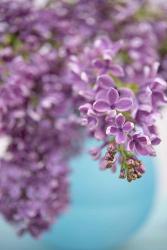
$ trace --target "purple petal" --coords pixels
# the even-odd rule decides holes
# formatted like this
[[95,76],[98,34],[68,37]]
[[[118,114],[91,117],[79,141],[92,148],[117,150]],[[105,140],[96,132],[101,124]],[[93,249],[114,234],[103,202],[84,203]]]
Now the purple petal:
[[157,135],[158,131],[157,132],[157,127],[154,125],[152,125],[148,127],[150,133],[156,135]]
[[145,147],[144,148],[141,144],[137,143],[135,144],[136,150],[137,152],[142,155],[148,155],[149,154],[148,151],[147,146]]
[[114,88],[110,88],[108,91],[107,95],[109,103],[112,105],[116,103],[119,97],[119,95],[118,91]]
[[104,62],[102,60],[98,59],[93,61],[93,65],[97,68],[100,69],[104,67]]
[[152,105],[150,104],[141,104],[140,107],[140,109],[146,111],[147,112],[151,112],[152,110]]
[[152,96],[152,99],[153,105],[158,102],[167,102],[167,99],[165,93],[161,92],[157,92],[159,91],[155,92],[154,92]]
[[87,114],[88,110],[91,108],[91,104],[89,103],[85,103],[87,104],[82,105],[79,107],[79,111],[83,114]]
[[96,117],[97,114],[96,113],[92,108],[90,108],[87,113],[87,115],[91,117],[91,116]]
[[97,100],[99,101],[95,101],[93,105],[94,110],[98,112],[106,112],[110,110],[110,105],[106,102],[102,100]]
[[120,88],[119,91],[120,97],[132,98],[134,95],[133,91],[127,88]]
[[108,94],[107,90],[103,90],[105,89],[98,91],[95,98],[97,100],[101,99],[102,100],[106,100],[107,96],[107,92]]
[[140,135],[142,136],[138,136],[137,141],[141,144],[147,145],[152,143],[150,141],[148,137],[149,136],[142,135],[144,136]]
[[98,140],[103,140],[105,138],[105,134],[104,131],[103,131],[99,128],[98,130],[97,128],[94,134],[94,137]]
[[157,77],[156,78],[154,81],[154,82],[162,87],[165,87],[166,89],[167,83],[167,82],[161,78]]
[[124,72],[123,68],[119,65],[111,65],[110,68],[112,72],[113,75],[117,77],[123,77],[124,76]]
[[123,127],[123,130],[126,132],[130,132],[132,129],[133,131],[134,125],[132,122],[126,122]]
[[151,140],[152,145],[159,145],[161,141],[162,140],[158,137],[156,137]]
[[99,76],[97,80],[97,84],[102,88],[107,89],[113,86],[114,84],[113,79],[107,75],[103,75]]
[[94,99],[95,95],[94,97],[94,92],[93,91],[85,90],[81,90],[80,92],[79,90],[79,95],[83,96],[83,97],[89,101]]
[[149,103],[151,99],[152,92],[150,88],[149,87],[145,87],[143,90],[142,89],[138,95],[138,99],[143,103]]
[[95,43],[95,47],[101,50],[102,49],[104,49],[105,50],[110,48],[111,44],[110,39],[108,37],[104,36],[102,37],[101,37],[97,39],[96,39]]
[[135,120],[139,123],[142,124],[140,123],[144,123],[148,125],[152,124],[153,120],[153,117],[151,113],[140,109],[139,108],[135,116]]
[[129,150],[134,152],[135,144],[133,140],[130,140],[128,144],[128,148]]
[[116,104],[116,108],[120,111],[127,111],[131,108],[133,103],[132,99],[128,98],[120,98],[120,99]]
[[118,133],[118,129],[117,128],[113,126],[109,126],[106,130],[106,134],[109,135],[116,135]]
[[88,127],[90,130],[94,130],[98,125],[98,121],[96,117],[91,116],[89,117],[88,118]]
[[119,144],[125,143],[127,137],[126,136],[123,132],[119,132],[118,134],[117,132],[116,138],[116,142]]
[[116,126],[119,128],[122,128],[125,122],[125,118],[122,114],[118,114],[115,119]]

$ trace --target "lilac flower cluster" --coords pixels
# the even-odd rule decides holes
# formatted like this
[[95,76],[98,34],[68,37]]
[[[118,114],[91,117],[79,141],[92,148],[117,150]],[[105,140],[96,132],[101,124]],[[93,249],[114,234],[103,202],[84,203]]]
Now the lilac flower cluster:
[[154,146],[160,143],[155,121],[162,107],[166,104],[167,80],[166,70],[167,66],[167,23],[165,17],[165,7],[153,10],[146,0],[94,0],[48,1],[45,7],[37,8],[33,0],[26,1],[20,0],[1,0],[0,5],[0,136],[7,136],[10,141],[5,154],[0,160],[0,211],[7,220],[17,226],[20,234],[27,232],[36,237],[49,228],[54,221],[67,207],[69,200],[69,161],[74,155],[79,154],[82,148],[83,139],[87,136],[92,137],[101,142],[100,146],[89,150],[94,160],[99,160],[101,169],[111,169],[115,172],[120,165],[120,178],[126,178],[129,182],[139,178],[144,174],[144,166],[138,158],[142,155],[155,156]]
[[[0,207],[6,218],[14,222],[19,222],[34,235],[38,235],[42,230],[46,229],[53,220],[54,216],[67,206],[68,198],[68,186],[67,178],[69,158],[78,152],[80,146],[79,142],[82,136],[79,128],[77,119],[73,113],[73,101],[69,95],[69,87],[60,76],[58,80],[53,70],[57,70],[54,54],[47,53],[46,55],[39,55],[31,60],[30,64],[25,64],[22,60],[17,62],[16,60],[10,64],[10,67],[16,67],[13,74],[8,78],[8,82],[1,87],[1,131],[11,137],[11,142],[8,148],[6,159],[0,162],[1,172],[0,184],[3,191],[1,195],[1,205]],[[33,203],[32,214],[29,219],[26,209],[24,217],[18,218],[20,214],[20,209],[24,209],[29,204]],[[29,188],[32,189],[32,198],[29,194]],[[5,205],[5,199],[11,206]],[[43,212],[48,210],[48,216]],[[13,173],[11,178],[10,170]],[[15,194],[15,184],[17,190]],[[11,194],[9,190],[14,193]]]
[[[79,152],[80,144],[80,140],[82,136],[78,122],[73,109],[75,100],[70,95],[70,87],[61,76],[57,76],[56,72],[58,67],[54,50],[33,56],[28,64],[21,59],[16,57],[9,65],[10,72],[6,79],[5,85],[2,85],[0,94],[1,100],[1,106],[0,126],[1,134],[7,135],[11,141],[4,159],[0,161],[1,174],[0,183],[1,188],[0,205],[1,212],[11,221],[20,223],[24,227],[24,231],[28,230],[36,236],[50,225],[56,215],[60,213],[67,205],[68,199],[68,185],[67,178],[69,158]],[[32,204],[31,216],[26,212],[26,206],[28,210],[29,204]],[[29,188],[32,192],[29,196]]]
[[[0,135],[6,135],[10,140],[6,154],[0,161],[0,169],[1,173],[0,182],[0,210],[7,220],[17,225],[19,233],[30,232],[33,236],[37,236],[51,225],[56,217],[67,207],[69,199],[68,195],[69,191],[68,179],[69,167],[69,159],[74,155],[80,152],[82,137],[82,131],[77,117],[75,114],[77,99],[72,92],[72,88],[66,76],[65,55],[59,51],[47,41],[48,37],[41,37],[43,30],[34,34],[35,30],[43,28],[38,19],[35,22],[36,26],[31,26],[27,22],[31,21],[40,14],[30,10],[30,6],[23,6],[13,1],[12,4],[5,5],[0,8],[5,15],[3,24],[7,26],[1,34],[2,47],[1,51],[0,102]],[[48,33],[53,26],[47,24]],[[30,40],[33,41],[33,46],[30,46]],[[24,35],[27,35],[27,40],[24,40]],[[27,29],[22,26],[27,25]]]
[[[90,135],[103,142],[101,147],[90,151],[94,159],[100,159],[102,168],[106,168],[110,167],[115,169],[115,165],[119,162],[121,166],[121,172],[127,173],[121,176],[130,181],[140,177],[143,172],[143,166],[136,158],[137,155],[148,155],[155,156],[154,146],[160,143],[155,124],[157,115],[159,114],[161,108],[167,101],[165,93],[167,89],[167,83],[159,76],[157,72],[159,64],[155,62],[152,67],[147,65],[143,65],[143,72],[142,77],[138,78],[138,71],[133,77],[119,63],[119,53],[124,53],[124,44],[120,42],[113,43],[106,36],[95,40],[94,45],[86,46],[80,56],[76,57],[72,56],[69,65],[74,83],[74,90],[85,99],[79,108],[82,118],[81,123],[88,128]],[[129,175],[126,171],[128,170],[129,161],[135,157],[134,163],[130,165],[133,170],[137,167],[140,174]],[[108,145],[109,149],[104,157],[102,154],[102,149]],[[115,146],[111,153],[111,144]]]

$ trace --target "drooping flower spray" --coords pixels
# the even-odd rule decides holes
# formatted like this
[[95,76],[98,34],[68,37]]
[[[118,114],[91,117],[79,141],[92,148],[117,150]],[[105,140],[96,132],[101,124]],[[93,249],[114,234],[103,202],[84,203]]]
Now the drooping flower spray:
[[[120,178],[126,178],[131,181],[141,177],[144,172],[144,167],[137,157],[141,155],[148,155],[155,156],[154,146],[160,143],[155,124],[156,118],[161,108],[167,101],[165,94],[167,86],[165,81],[159,77],[157,72],[159,66],[157,62],[151,66],[143,65],[143,72],[141,72],[140,78],[129,75],[128,73],[119,62],[120,53],[125,53],[122,42],[112,43],[108,38],[104,37],[96,40],[93,46],[86,46],[80,57],[76,57],[72,56],[70,64],[75,91],[85,99],[79,108],[82,118],[81,123],[88,128],[90,135],[102,141],[102,146],[90,152],[93,157],[100,160],[100,164],[102,168],[115,168],[115,165],[121,165]],[[106,155],[102,155],[100,151],[106,146],[108,147]],[[78,85],[76,91],[75,85]]]

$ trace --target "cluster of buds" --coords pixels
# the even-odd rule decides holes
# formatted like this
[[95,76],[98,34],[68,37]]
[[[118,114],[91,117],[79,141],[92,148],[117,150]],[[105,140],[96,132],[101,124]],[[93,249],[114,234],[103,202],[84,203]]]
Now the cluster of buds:
[[141,178],[145,171],[144,167],[141,161],[139,160],[133,155],[129,152],[125,150],[126,149],[122,147],[122,149],[118,148],[118,146],[114,139],[114,141],[110,142],[108,146],[107,151],[102,159],[102,169],[112,169],[113,172],[117,171],[116,170],[116,166],[118,162],[120,163],[121,167],[119,178],[123,179],[127,179],[128,182]]
[[121,169],[120,178],[124,179],[127,178],[128,182],[130,182],[139,178],[141,178],[145,171],[142,162],[137,159],[133,157],[129,157],[131,158],[126,159],[125,164],[126,168],[123,168]]
[[115,155],[116,157],[117,149],[115,142],[111,142],[113,143],[110,143],[107,149],[107,151],[105,155],[106,167],[107,168],[111,168],[113,167],[116,160]]

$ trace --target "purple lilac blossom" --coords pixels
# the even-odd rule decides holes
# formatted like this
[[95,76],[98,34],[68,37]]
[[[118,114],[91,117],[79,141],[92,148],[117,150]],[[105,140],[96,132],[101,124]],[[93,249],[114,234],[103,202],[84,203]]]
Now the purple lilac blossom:
[[[71,60],[69,64],[69,68],[71,72],[71,77],[74,84],[74,91],[80,95],[85,99],[79,108],[81,115],[81,124],[87,127],[90,135],[103,142],[104,146],[90,152],[95,160],[100,159],[103,170],[106,162],[106,167],[115,165],[115,157],[118,153],[117,159],[120,163],[123,169],[128,168],[128,159],[134,155],[146,155],[155,156],[154,146],[160,142],[155,126],[156,117],[160,112],[161,108],[166,102],[166,97],[167,83],[162,79],[158,73],[159,64],[156,62],[151,65],[143,65],[140,78],[135,76],[136,82],[131,83],[131,75],[129,78],[125,68],[118,64],[117,60],[120,52],[124,52],[124,44],[119,42],[114,43],[104,36],[96,39],[93,45],[86,45],[81,55],[77,57],[71,56]],[[101,150],[112,143],[116,143],[116,152],[108,157],[104,157]],[[142,177],[139,175],[129,175],[127,172],[126,177],[129,181]],[[121,74],[116,72],[113,68],[117,68]],[[137,158],[134,162],[138,165]],[[137,167],[132,164],[135,169]],[[131,180],[129,176],[133,177]],[[113,163],[111,160],[113,157]]]

